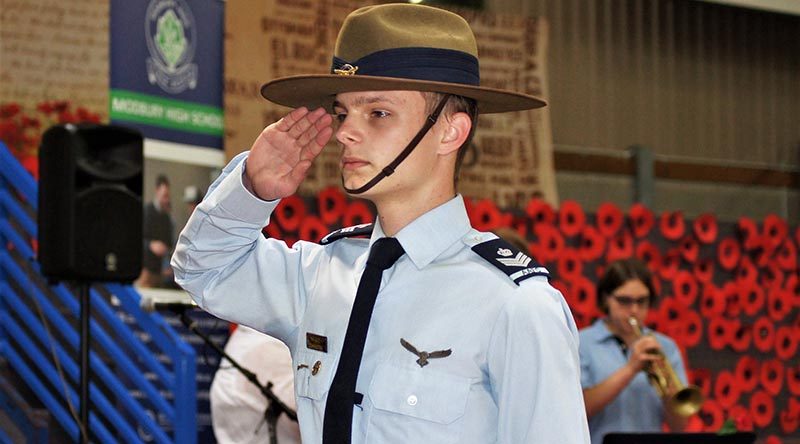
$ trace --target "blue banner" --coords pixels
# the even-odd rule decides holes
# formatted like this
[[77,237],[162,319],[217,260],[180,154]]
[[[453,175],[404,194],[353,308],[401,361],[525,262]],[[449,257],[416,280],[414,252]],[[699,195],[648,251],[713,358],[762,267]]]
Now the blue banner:
[[222,149],[223,123],[223,48],[224,0],[148,0],[142,1],[112,0],[110,7],[110,121],[140,129],[145,137],[192,145]]

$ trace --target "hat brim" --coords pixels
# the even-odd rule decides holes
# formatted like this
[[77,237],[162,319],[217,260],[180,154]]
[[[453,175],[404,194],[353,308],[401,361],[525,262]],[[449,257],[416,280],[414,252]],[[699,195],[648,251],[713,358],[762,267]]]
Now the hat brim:
[[379,91],[406,90],[444,93],[458,95],[476,100],[480,114],[528,110],[546,106],[546,101],[530,95],[486,87],[478,87],[451,83],[376,76],[346,76],[330,74],[331,75],[302,75],[285,77],[273,80],[263,85],[261,89],[262,96],[272,102],[293,108],[304,106],[310,109],[321,107],[330,110],[335,96],[340,93],[362,91]]

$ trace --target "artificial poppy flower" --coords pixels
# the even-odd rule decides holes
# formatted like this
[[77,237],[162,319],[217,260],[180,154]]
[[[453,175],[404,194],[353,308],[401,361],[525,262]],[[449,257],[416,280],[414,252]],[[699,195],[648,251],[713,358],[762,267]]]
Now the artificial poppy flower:
[[752,326],[742,323],[739,319],[729,320],[729,327],[726,333],[728,336],[728,341],[734,351],[742,353],[748,350],[750,346],[752,337]]
[[757,226],[753,220],[747,217],[740,217],[737,223],[737,230],[743,246],[746,251],[751,251],[763,245],[762,239]]
[[317,194],[318,213],[322,222],[329,226],[333,226],[339,222],[346,208],[346,198],[338,187],[326,187]]
[[700,312],[704,318],[712,318],[721,315],[725,312],[726,302],[725,297],[721,290],[712,283],[703,284],[702,294],[700,304]]
[[792,310],[792,305],[790,293],[779,287],[772,287],[768,289],[767,298],[767,311],[769,316],[773,321],[778,322],[782,321]]
[[557,260],[564,247],[564,240],[560,232],[554,226],[545,224],[536,224],[533,229],[536,240],[534,247],[536,253],[536,257],[543,262],[553,262]]
[[693,237],[687,236],[680,241],[679,245],[679,249],[684,260],[692,265],[696,261],[699,255],[699,244]]
[[629,210],[629,215],[631,223],[632,234],[637,238],[642,238],[648,235],[654,225],[655,221],[654,215],[652,211],[640,203],[634,203]]
[[753,431],[753,421],[750,415],[750,412],[748,408],[746,408],[740,404],[736,404],[730,408],[728,412],[728,416],[732,419],[737,432]]
[[567,280],[570,280],[582,275],[583,269],[583,263],[580,259],[576,250],[572,248],[564,248],[558,258],[557,264],[557,269],[559,278]]
[[683,340],[682,344],[687,348],[692,348],[698,345],[702,339],[703,327],[703,323],[699,314],[694,310],[687,310],[684,312],[683,325],[684,323],[683,332]]
[[742,355],[737,362],[735,370],[736,383],[742,393],[748,393],[753,391],[758,386],[760,375],[760,362],[753,357],[748,355]]
[[742,308],[740,297],[739,288],[735,282],[728,281],[724,284],[721,289],[726,302],[725,314],[732,318],[738,317],[740,315]]
[[660,217],[659,222],[659,228],[663,237],[669,240],[676,241],[684,235],[685,231],[685,221],[682,212],[678,211],[672,212],[663,212]]
[[748,285],[756,283],[758,274],[758,270],[752,262],[749,257],[743,256],[740,261],[736,271],[736,280],[738,285]]
[[774,402],[772,397],[764,391],[758,390],[751,395],[750,402],[750,409],[751,415],[756,426],[763,428],[768,426],[772,422],[774,414]]
[[277,223],[271,223],[266,226],[262,229],[262,233],[269,238],[282,239],[283,235],[282,231]]
[[753,326],[753,345],[760,351],[766,353],[773,349],[775,338],[775,328],[773,322],[767,316],[762,316],[756,320]]
[[583,313],[592,314],[596,313],[597,307],[596,289],[594,283],[588,279],[582,276],[580,276],[570,282],[569,289],[570,299],[571,303],[570,306]]
[[775,214],[768,214],[764,220],[763,229],[764,242],[766,243],[765,247],[771,249],[777,248],[787,237],[788,231],[788,227],[786,222],[782,218]]
[[776,255],[776,262],[781,269],[791,272],[797,270],[797,250],[793,243],[790,239],[785,239],[777,250]]
[[698,241],[704,244],[711,244],[717,239],[718,231],[717,218],[712,214],[703,214],[694,220],[693,225],[693,232]]
[[596,224],[600,233],[607,238],[610,238],[615,235],[620,228],[623,222],[623,214],[619,208],[615,204],[607,202],[600,205],[597,211],[596,216],[597,219]]
[[635,256],[644,262],[649,270],[658,270],[661,265],[661,254],[658,248],[653,244],[647,241],[641,241],[635,248]]
[[727,270],[733,270],[739,262],[741,255],[741,251],[739,243],[733,238],[728,237],[725,238],[719,243],[717,251],[717,257],[718,261],[723,268]]
[[776,330],[775,339],[775,348],[776,356],[784,361],[788,361],[796,357],[796,353],[798,348],[798,344],[800,333],[795,328],[787,326],[781,326]]
[[297,194],[283,198],[278,204],[273,213],[273,216],[276,221],[284,231],[294,232],[298,230],[300,223],[306,215],[306,206],[302,199]]
[[348,227],[356,225],[372,223],[374,220],[374,215],[368,206],[363,201],[357,200],[351,202],[348,204],[343,216],[343,226]]
[[559,211],[559,227],[562,233],[567,237],[573,237],[579,234],[582,230],[586,221],[586,216],[580,204],[573,200],[567,200],[562,202]]
[[787,435],[794,433],[800,426],[800,401],[793,398],[789,398],[786,408],[780,412],[779,419],[782,432]]
[[670,337],[681,336],[683,328],[683,316],[686,311],[685,307],[673,297],[666,297],[661,299],[661,302],[658,309],[660,316],[659,329]]
[[777,396],[780,392],[782,387],[785,369],[782,362],[777,359],[769,359],[771,360],[764,361],[760,367],[759,380],[764,390],[772,396]]
[[697,281],[703,283],[707,283],[713,281],[715,267],[713,261],[709,259],[702,259],[696,262],[695,262],[692,268],[692,272]]
[[704,398],[708,400],[711,390],[712,381],[710,370],[703,368],[688,369],[687,375],[689,384],[696,386],[700,391]]
[[740,390],[736,383],[736,379],[732,372],[726,370],[722,370],[717,375],[714,386],[714,397],[722,408],[729,408],[736,404],[740,396]]
[[723,426],[725,419],[723,409],[718,402],[713,399],[706,399],[699,412],[699,416],[703,422],[704,427],[703,430],[707,432],[716,432]]
[[768,435],[765,441],[764,440],[764,444],[783,444],[783,442],[780,438],[775,435]]
[[676,274],[672,281],[672,287],[675,298],[679,302],[685,307],[689,307],[693,305],[697,299],[698,289],[698,285],[692,274],[684,270],[679,270]]
[[797,273],[792,273],[786,277],[783,287],[786,292],[787,292],[789,299],[793,306],[800,307],[800,277]]
[[662,256],[661,260],[661,264],[658,270],[658,274],[665,279],[672,279],[677,273],[679,269],[681,260],[679,251],[675,249],[672,249]]
[[298,232],[299,239],[318,243],[329,231],[328,227],[316,216],[312,215],[307,215],[300,224]]
[[714,350],[722,350],[729,342],[729,338],[730,322],[726,319],[720,316],[712,317],[707,324],[708,334],[707,332],[709,346]]
[[739,300],[742,306],[743,312],[749,316],[754,316],[763,309],[765,301],[765,296],[762,286],[755,284],[744,284],[738,288],[740,296]]
[[784,278],[784,273],[776,263],[771,263],[761,269],[758,277],[758,281],[762,287],[782,286]]
[[587,262],[595,261],[601,257],[605,249],[606,240],[593,225],[585,225],[581,233],[581,238],[578,250],[579,257],[584,261]]
[[503,219],[500,211],[494,202],[488,199],[482,199],[473,206],[473,212],[469,215],[472,226],[479,231],[490,231],[502,226]]
[[550,204],[543,200],[538,198],[533,198],[528,203],[525,209],[526,214],[530,217],[533,226],[540,224],[553,225],[555,221],[556,216],[554,211]]
[[616,234],[613,238],[609,240],[608,247],[606,255],[606,259],[608,263],[621,259],[626,259],[632,257],[634,252],[633,243],[633,239],[630,233],[626,230],[622,230]]
[[790,393],[795,396],[800,396],[800,364],[795,364],[795,365],[788,367],[786,371],[786,382],[787,388]]

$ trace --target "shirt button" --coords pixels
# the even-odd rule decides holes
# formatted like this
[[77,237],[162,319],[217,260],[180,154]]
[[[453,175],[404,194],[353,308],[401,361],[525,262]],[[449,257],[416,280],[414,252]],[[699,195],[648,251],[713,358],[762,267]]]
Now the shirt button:
[[410,395],[407,399],[407,401],[408,405],[413,406],[414,406],[417,404],[418,400],[416,396],[414,395]]

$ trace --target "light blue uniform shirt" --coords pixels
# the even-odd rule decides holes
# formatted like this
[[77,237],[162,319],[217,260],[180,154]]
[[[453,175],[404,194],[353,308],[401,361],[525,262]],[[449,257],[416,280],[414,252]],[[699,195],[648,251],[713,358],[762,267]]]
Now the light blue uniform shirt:
[[[656,390],[650,383],[645,372],[639,372],[625,389],[601,411],[588,419],[592,444],[601,444],[605,434],[612,432],[661,432],[664,419],[663,404]],[[585,390],[601,383],[629,361],[629,351],[623,352],[614,336],[609,330],[603,319],[598,319],[590,326],[580,331],[581,384]],[[644,334],[654,334],[668,360],[685,386],[687,379],[685,370],[679,349],[673,340],[664,335],[646,328]]]
[[[577,330],[563,297],[542,277],[531,277],[516,285],[509,277],[470,249],[473,245],[496,238],[493,234],[476,232],[470,224],[460,195],[409,224],[395,235],[407,253],[385,272],[371,319],[356,388],[364,397],[360,406],[354,406],[353,443],[588,443],[589,438],[580,384]],[[384,234],[378,222],[370,239],[345,238],[324,246],[302,241],[289,248],[282,241],[263,238],[261,231],[278,202],[261,201],[246,190],[241,183],[243,156],[237,157],[225,169],[182,232],[172,262],[177,280],[200,306],[219,317],[252,327],[283,340],[291,350],[295,375],[295,386],[302,439],[305,444],[320,443],[327,393],[337,366],[351,309],[370,245]],[[432,359],[423,368],[415,361],[419,358],[400,344],[401,337],[421,351],[453,350],[449,357]],[[308,333],[327,337],[327,352],[317,350],[306,341]]]

